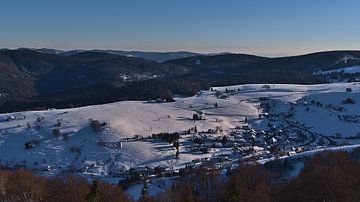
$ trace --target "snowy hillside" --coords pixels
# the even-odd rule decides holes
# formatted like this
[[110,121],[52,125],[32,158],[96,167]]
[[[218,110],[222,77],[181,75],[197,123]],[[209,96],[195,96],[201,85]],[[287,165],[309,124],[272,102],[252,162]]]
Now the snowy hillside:
[[347,73],[349,74],[360,73],[360,66],[352,66],[348,67],[340,68],[337,69],[325,71],[320,71],[316,73],[318,74],[330,74],[334,72],[337,73]]
[[[222,87],[215,87],[208,91],[202,91],[197,96],[186,98],[178,98],[172,103],[129,101],[69,109],[0,114],[0,165],[12,168],[25,167],[46,175],[53,175],[67,170],[87,175],[94,175],[102,177],[123,177],[133,170],[152,174],[148,169],[159,167],[166,171],[209,163],[222,167],[231,166],[231,162],[241,159],[262,159],[294,154],[315,149],[360,143],[360,83],[343,83],[341,84],[305,85],[288,85],[284,84],[268,85],[257,84]],[[167,142],[159,133],[175,133],[180,136],[178,140]],[[175,158],[178,150],[179,156]],[[178,142],[179,146],[173,146]]]

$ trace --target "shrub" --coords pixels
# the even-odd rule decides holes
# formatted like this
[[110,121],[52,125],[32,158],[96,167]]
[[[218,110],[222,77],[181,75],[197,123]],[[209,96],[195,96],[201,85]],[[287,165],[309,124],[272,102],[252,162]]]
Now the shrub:
[[76,153],[81,153],[81,148],[77,147],[71,147],[70,150],[71,152]]
[[45,119],[43,117],[37,117],[36,122],[40,123]]
[[64,141],[68,141],[69,139],[69,134],[65,133],[64,135],[63,133],[63,139]]
[[103,129],[107,124],[105,122],[101,123],[99,122],[101,121],[95,120],[90,119],[90,125],[94,132],[99,132],[103,131]]
[[39,140],[29,140],[31,141],[27,141],[25,144],[25,149],[33,149],[31,148],[35,147],[39,145]]
[[348,98],[344,100],[343,99],[342,104],[355,104],[355,101],[353,99],[349,98]]
[[57,137],[60,136],[60,129],[53,129],[52,134],[53,134]]

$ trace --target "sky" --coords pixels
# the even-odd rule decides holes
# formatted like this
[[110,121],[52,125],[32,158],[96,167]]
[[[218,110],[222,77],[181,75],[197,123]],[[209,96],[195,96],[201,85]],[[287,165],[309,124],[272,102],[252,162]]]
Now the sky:
[[0,0],[0,48],[16,48],[20,47],[37,48],[50,48],[66,50],[75,49],[107,49],[153,51],[190,51],[203,53],[224,52],[246,53],[271,56],[295,55],[311,52],[329,50],[360,49],[360,28],[358,20],[360,19],[360,1],[356,0],[210,0],[57,0]]

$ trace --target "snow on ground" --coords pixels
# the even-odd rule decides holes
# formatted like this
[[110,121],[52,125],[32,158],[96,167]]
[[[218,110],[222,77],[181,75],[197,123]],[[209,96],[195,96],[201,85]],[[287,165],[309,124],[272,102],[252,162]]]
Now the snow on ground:
[[[150,196],[154,196],[162,192],[168,188],[170,188],[175,178],[169,178],[163,177],[165,178],[154,179],[148,182],[148,190],[147,188],[148,193]],[[126,190],[127,195],[133,200],[136,201],[140,199],[142,190],[143,190],[144,184],[145,183],[138,183],[131,186],[127,189]]]
[[[328,136],[341,133],[343,137],[355,136],[360,130],[360,123],[339,121],[339,116],[360,115],[360,85],[355,83],[343,83],[341,84],[303,85],[272,84],[268,85],[258,84],[221,87],[214,87],[212,91],[202,91],[196,96],[185,98],[176,98],[176,102],[168,103],[150,103],[138,101],[127,101],[69,109],[13,113],[0,115],[0,164],[9,167],[26,167],[40,172],[50,170],[52,174],[67,170],[72,170],[86,175],[105,176],[110,176],[133,167],[146,166],[153,167],[161,165],[176,169],[184,166],[193,160],[231,152],[232,148],[221,148],[211,149],[209,153],[194,153],[185,148],[190,144],[191,135],[185,136],[180,139],[180,159],[174,159],[176,151],[173,146],[159,139],[147,139],[151,134],[163,132],[173,132],[184,131],[196,126],[198,131],[206,131],[220,126],[224,132],[218,135],[221,137],[229,130],[244,124],[244,120],[248,119],[252,127],[260,129],[265,128],[269,121],[258,117],[261,110],[259,98],[268,97],[279,102],[273,109],[275,113],[288,111],[290,107],[289,102],[320,101],[324,106],[330,104],[337,107],[343,107],[347,111],[337,111],[332,108],[298,105],[292,121],[304,123],[310,127],[312,132]],[[98,120],[107,124],[103,132],[99,133],[92,130],[89,125],[89,119]],[[206,120],[193,121],[193,115],[199,111],[204,112]],[[341,104],[346,97],[354,100],[355,104]],[[25,142],[30,142],[35,144],[33,148],[25,149]],[[133,140],[135,135],[143,136],[144,140]],[[106,147],[98,144],[102,142],[107,142]],[[346,92],[345,88],[351,88],[353,92]],[[54,129],[58,129],[60,133],[55,135]],[[221,92],[222,96],[217,96],[217,91]],[[351,143],[360,143],[356,139]],[[309,111],[304,110],[309,107]]]
[[360,73],[360,66],[351,66],[349,67],[339,68],[337,69],[325,71],[320,71],[316,73],[319,74],[330,74],[334,72],[337,73],[341,73],[339,72],[352,74],[355,73]]

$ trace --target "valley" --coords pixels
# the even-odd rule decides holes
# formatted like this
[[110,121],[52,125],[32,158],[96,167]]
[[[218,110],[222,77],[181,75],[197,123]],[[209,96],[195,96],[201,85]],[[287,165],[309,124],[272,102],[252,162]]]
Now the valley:
[[359,144],[360,118],[359,103],[360,83],[337,83],[336,84],[304,85],[272,84],[257,84],[217,87],[202,91],[193,97],[175,98],[175,102],[165,103],[158,100],[150,101],[126,101],[68,109],[49,109],[45,111],[35,111],[19,112],[0,115],[0,162],[2,167],[11,169],[26,168],[44,176],[54,176],[68,172],[73,172],[91,179],[94,177],[115,182],[133,178],[135,173],[140,177],[175,176],[194,168],[205,166],[220,170],[236,168],[239,162],[263,162],[329,148],[344,148]]

